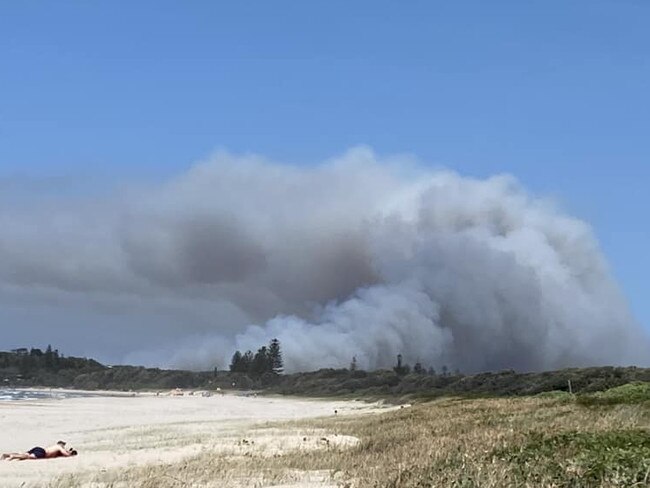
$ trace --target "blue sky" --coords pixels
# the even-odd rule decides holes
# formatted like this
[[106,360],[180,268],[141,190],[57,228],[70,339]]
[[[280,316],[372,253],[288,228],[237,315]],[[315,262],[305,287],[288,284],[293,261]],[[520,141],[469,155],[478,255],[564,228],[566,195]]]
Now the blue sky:
[[308,165],[358,144],[368,144],[380,154],[412,153],[429,164],[446,166],[466,175],[483,177],[502,172],[511,173],[536,194],[554,197],[571,213],[591,222],[638,319],[650,329],[650,311],[645,285],[650,272],[647,183],[650,179],[650,3],[644,0],[391,2],[366,2],[248,2],[146,2],[3,2],[0,6],[0,176],[5,188],[28,186],[43,177],[55,191],[71,192],[89,178],[97,187],[135,178],[162,179],[177,173],[217,148],[259,153],[277,160]]

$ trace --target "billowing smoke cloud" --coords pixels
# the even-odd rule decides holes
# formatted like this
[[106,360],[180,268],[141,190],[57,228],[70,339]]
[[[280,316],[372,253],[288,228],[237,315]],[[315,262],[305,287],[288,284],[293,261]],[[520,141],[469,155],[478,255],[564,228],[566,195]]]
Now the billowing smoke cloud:
[[30,338],[29,329],[90,354],[142,363],[200,368],[226,365],[235,348],[254,350],[275,336],[281,340],[287,371],[346,366],[354,356],[364,369],[391,366],[399,352],[411,363],[473,371],[509,368],[529,370],[596,364],[647,363],[649,343],[627,309],[588,225],[561,214],[550,203],[531,198],[509,175],[475,181],[447,171],[434,171],[406,158],[379,160],[368,149],[358,148],[319,166],[287,166],[256,158],[220,154],[161,187],[127,191],[117,200],[80,204],[73,202],[29,209],[5,208],[0,215],[0,293],[5,320],[23,321],[23,333],[12,332],[16,338]]

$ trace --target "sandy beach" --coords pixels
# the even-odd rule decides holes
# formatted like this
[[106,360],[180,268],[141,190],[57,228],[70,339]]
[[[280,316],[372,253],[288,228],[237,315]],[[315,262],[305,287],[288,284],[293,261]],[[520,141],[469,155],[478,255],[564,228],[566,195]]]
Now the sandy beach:
[[[135,396],[106,396],[49,400],[0,402],[0,452],[22,451],[63,440],[79,451],[79,456],[73,458],[15,462],[0,462],[0,476],[3,488],[31,486],[59,486],[57,480],[61,475],[74,474],[81,486],[102,486],[92,481],[95,473],[114,472],[119,479],[119,472],[133,466],[180,462],[186,458],[208,453],[219,455],[245,455],[248,451],[271,456],[293,449],[317,449],[322,447],[324,433],[310,433],[285,426],[273,426],[273,422],[296,420],[335,415],[341,416],[367,413],[388,408],[381,405],[350,401],[325,401],[305,399],[220,394],[207,397],[139,394]],[[329,436],[326,444],[353,445],[357,439],[342,436]],[[306,476],[297,486],[327,486],[318,476]]]

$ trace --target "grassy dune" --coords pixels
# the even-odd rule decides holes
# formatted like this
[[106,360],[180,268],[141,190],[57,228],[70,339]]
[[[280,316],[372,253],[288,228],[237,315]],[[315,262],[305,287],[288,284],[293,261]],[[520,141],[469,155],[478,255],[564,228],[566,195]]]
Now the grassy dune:
[[[323,419],[271,425],[248,432],[245,439],[232,440],[232,447],[218,453],[205,453],[174,465],[150,466],[97,474],[92,480],[63,477],[50,485],[55,487],[84,486],[91,480],[97,487],[272,486],[410,487],[617,487],[650,486],[650,385],[638,383],[599,393],[574,396],[560,392],[527,397],[492,399],[444,398],[381,414]],[[283,437],[299,440],[276,448]]]

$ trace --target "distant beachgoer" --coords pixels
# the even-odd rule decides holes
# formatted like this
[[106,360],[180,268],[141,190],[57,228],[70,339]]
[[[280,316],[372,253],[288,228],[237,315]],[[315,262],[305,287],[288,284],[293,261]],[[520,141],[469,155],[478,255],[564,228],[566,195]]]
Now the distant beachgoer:
[[55,445],[50,446],[46,448],[39,447],[35,447],[24,453],[5,453],[0,456],[0,460],[23,460],[46,459],[61,457],[69,457],[77,455],[77,451],[71,448],[69,449],[65,447],[66,443],[62,441],[58,441]]

